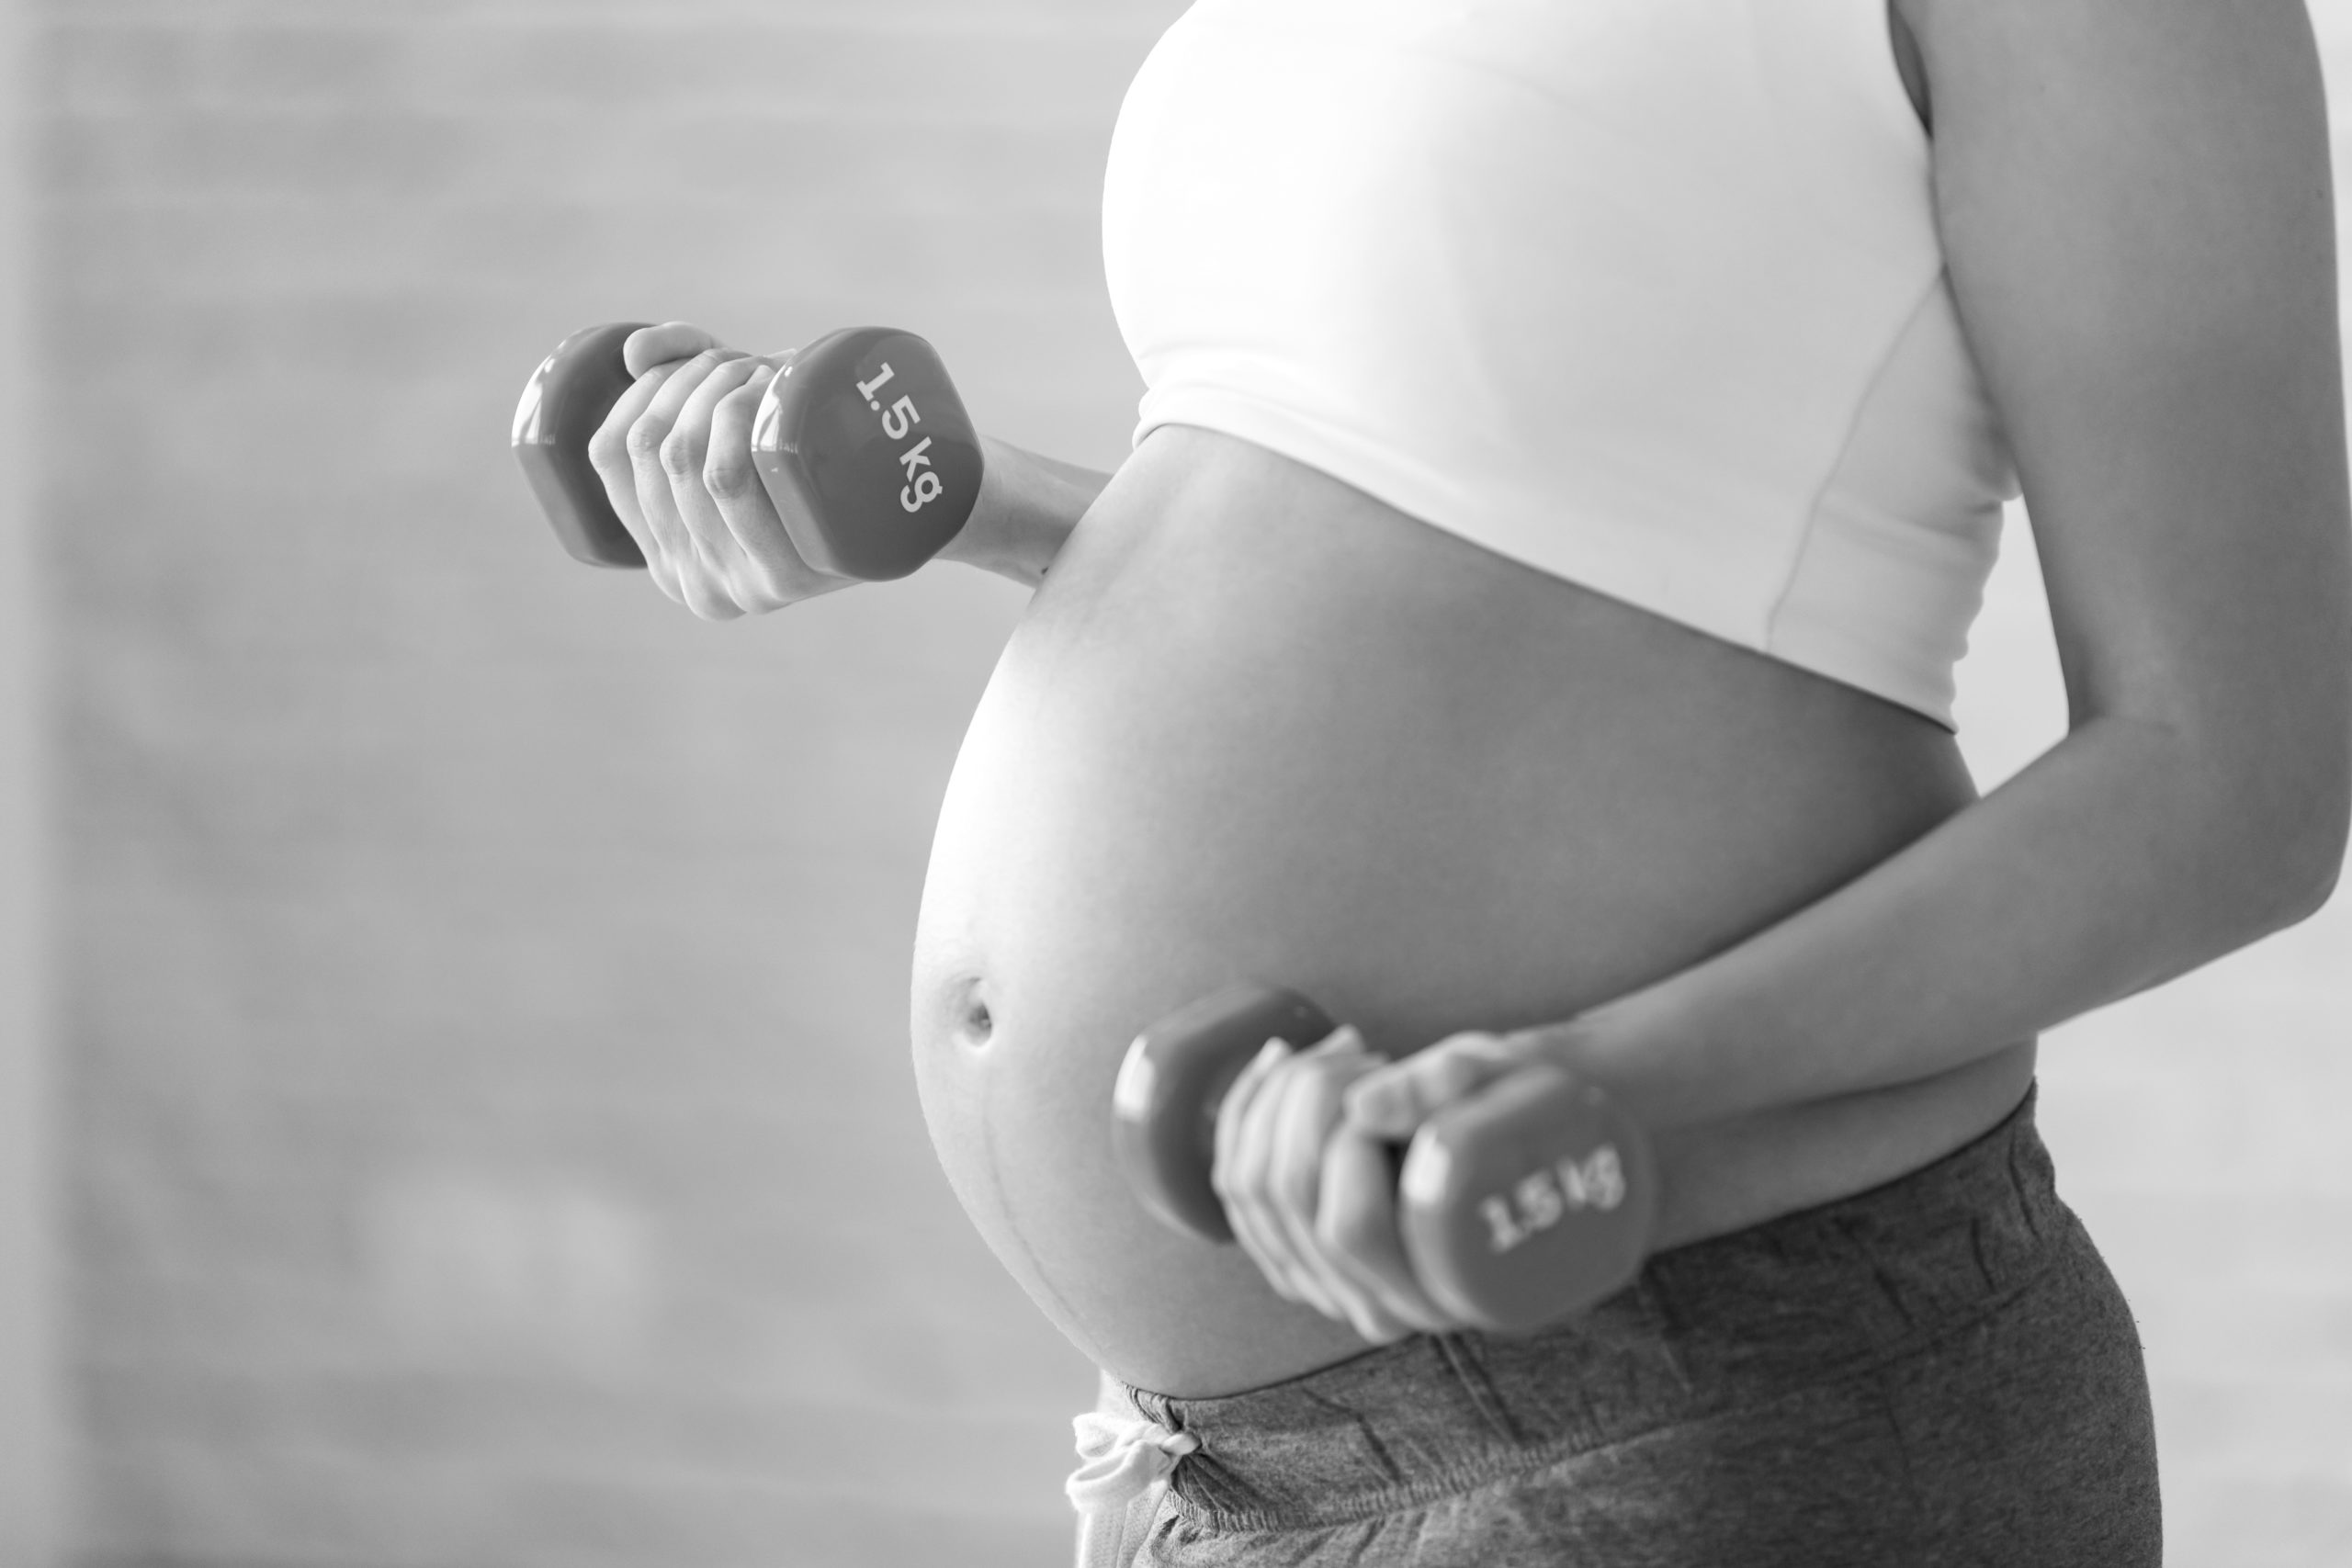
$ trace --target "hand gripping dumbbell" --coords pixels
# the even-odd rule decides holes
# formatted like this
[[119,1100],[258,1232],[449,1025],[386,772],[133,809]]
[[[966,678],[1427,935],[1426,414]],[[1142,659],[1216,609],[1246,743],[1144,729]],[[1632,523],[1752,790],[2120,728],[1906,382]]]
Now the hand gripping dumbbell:
[[[1398,1183],[1398,1221],[1408,1262],[1431,1299],[1462,1319],[1497,1332],[1532,1332],[1586,1308],[1632,1281],[1648,1251],[1657,1205],[1657,1174],[1645,1134],[1604,1092],[1556,1067],[1533,1067],[1510,1076],[1430,1118],[1404,1151]],[[1213,993],[1164,1017],[1134,1040],[1114,1089],[1114,1151],[1132,1189],[1157,1219],[1206,1241],[1229,1242],[1234,1234],[1210,1180],[1217,1109],[1242,1069],[1270,1039],[1282,1038],[1303,1051],[1336,1027],[1319,1007],[1293,991],[1244,983]]]
[[[811,566],[836,575],[877,581],[906,576],[935,555],[962,527],[977,502],[983,468],[981,448],[967,412],[936,352],[922,338],[893,329],[868,327],[836,331],[786,355],[761,399],[751,436],[753,464],[796,548]],[[590,327],[565,339],[530,378],[517,408],[511,441],[527,479],[561,543],[578,560],[605,567],[643,567],[643,556],[614,510],[588,457],[588,442],[633,380],[623,360],[623,344],[641,322]]]

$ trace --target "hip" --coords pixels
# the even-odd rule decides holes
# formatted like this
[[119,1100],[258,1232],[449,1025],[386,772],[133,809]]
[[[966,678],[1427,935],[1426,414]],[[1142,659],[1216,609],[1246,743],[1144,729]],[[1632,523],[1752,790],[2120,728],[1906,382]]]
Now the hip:
[[1654,1257],[1634,1285],[1568,1325],[1521,1340],[1466,1334],[1415,1337],[1272,1386],[1220,1398],[1181,1400],[1105,1381],[1105,1407],[1136,1411],[1198,1445],[1176,1468],[1142,1562],[1175,1564],[1589,1562],[1611,1564],[1946,1562],[2154,1563],[2159,1544],[2153,1427],[2138,1340],[2130,1311],[2081,1224],[2059,1198],[2029,1095],[2005,1121],[1964,1147],[1894,1182]]

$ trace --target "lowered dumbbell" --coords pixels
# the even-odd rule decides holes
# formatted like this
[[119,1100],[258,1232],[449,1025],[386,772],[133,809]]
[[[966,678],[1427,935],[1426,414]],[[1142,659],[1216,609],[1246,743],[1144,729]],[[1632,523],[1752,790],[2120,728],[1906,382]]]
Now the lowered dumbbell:
[[[812,567],[841,576],[880,581],[908,575],[936,554],[962,527],[977,501],[984,464],[972,423],[936,352],[920,336],[892,329],[865,327],[831,333],[786,356],[757,407],[751,444],[754,466],[796,548]],[[563,546],[580,561],[604,566],[643,567],[643,556],[613,508],[588,456],[590,439],[633,381],[623,360],[623,344],[642,323],[616,323],[586,329],[566,339],[533,373],[517,407],[511,441],[529,484]]]
[[[1644,1131],[1600,1089],[1554,1067],[1515,1073],[1431,1117],[1403,1151],[1397,1194],[1398,1222],[1408,1262],[1430,1298],[1460,1318],[1498,1333],[1532,1332],[1588,1307],[1632,1281],[1648,1251],[1657,1199],[1655,1167]],[[1133,1190],[1154,1217],[1181,1231],[1216,1243],[1234,1235],[1210,1179],[1218,1107],[1241,1071],[1271,1038],[1306,1050],[1337,1027],[1318,1007],[1294,991],[1243,983],[1214,993],[1167,1015],[1135,1039],[1122,1064],[1114,1092],[1114,1153]]]

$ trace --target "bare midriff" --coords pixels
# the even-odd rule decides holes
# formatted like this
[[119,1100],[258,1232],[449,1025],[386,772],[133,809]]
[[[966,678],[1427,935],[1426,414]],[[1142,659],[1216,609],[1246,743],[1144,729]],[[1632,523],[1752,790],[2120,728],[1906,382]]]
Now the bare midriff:
[[[938,824],[915,949],[911,1027],[922,1103],[944,1172],[983,1235],[1043,1310],[1101,1366],[1133,1385],[1193,1397],[1262,1386],[1363,1351],[1352,1330],[1273,1295],[1246,1257],[1163,1229],[1131,1197],[1111,1156],[1110,1092],[1126,1043],[1152,1019],[1216,986],[1244,976],[1298,987],[1394,1055],[1460,1031],[1549,1023],[1688,966],[1840,886],[1968,804],[1975,794],[1950,734],[1919,715],[1506,560],[1300,465],[1230,437],[1171,426],[1143,444],[1069,538],[1003,652],[960,753]],[[1687,1129],[1662,1141],[1662,1247],[1731,1231],[1890,1180],[1961,1145],[2012,1109],[2032,1072],[2030,1042],[1914,1084]]]

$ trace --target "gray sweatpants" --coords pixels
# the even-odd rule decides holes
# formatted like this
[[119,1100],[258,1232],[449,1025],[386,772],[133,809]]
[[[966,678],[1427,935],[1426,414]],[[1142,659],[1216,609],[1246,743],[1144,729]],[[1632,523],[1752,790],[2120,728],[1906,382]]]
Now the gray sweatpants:
[[2150,1403],[2132,1316],[2084,1228],[2057,1195],[2029,1096],[2004,1123],[1947,1158],[1877,1190],[1655,1257],[1634,1286],[1565,1327],[1521,1340],[1470,1334],[1415,1337],[1277,1385],[1218,1399],[1173,1399],[1111,1383],[1105,1406],[1192,1437],[1199,1446],[1178,1461],[1137,1562],[1193,1568],[1240,1564],[1644,1568],[1952,1564],[2154,1565],[2160,1559],[2158,1485]]

